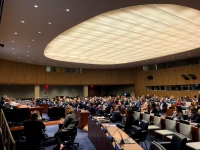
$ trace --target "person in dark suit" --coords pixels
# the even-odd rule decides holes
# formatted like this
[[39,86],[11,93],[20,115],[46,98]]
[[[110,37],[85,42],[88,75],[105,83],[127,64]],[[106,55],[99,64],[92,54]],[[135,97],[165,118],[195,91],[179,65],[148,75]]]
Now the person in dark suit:
[[156,104],[154,103],[153,102],[151,106],[152,108],[150,111],[150,113],[157,114],[158,110],[157,112]]
[[110,118],[111,121],[115,123],[116,122],[121,122],[122,120],[122,116],[120,110],[119,112],[119,108],[118,105],[115,105],[111,110],[110,114],[112,115]]
[[88,107],[87,110],[91,113],[89,114],[94,115],[96,112],[94,106],[93,108],[93,104],[94,103],[90,102]]
[[66,134],[66,132],[68,132],[74,128],[76,123],[76,117],[74,113],[74,109],[69,105],[67,105],[65,109],[65,113],[66,115],[65,119],[62,119],[61,122],[63,122],[63,126],[59,131],[54,134],[54,136],[56,140],[58,145],[57,147],[60,147],[60,150],[65,146],[62,144],[62,140]]
[[159,112],[162,116],[166,116],[167,105],[165,101],[164,102],[165,98],[161,98],[161,100],[159,108],[158,107]]
[[41,119],[41,117],[39,113],[39,111],[35,110],[31,115],[31,119],[24,122],[24,131],[26,138],[27,142],[28,141],[34,142],[33,141],[38,144],[42,141],[40,140],[45,140],[45,132],[46,128],[44,124]]
[[200,115],[198,113],[196,108],[194,107],[193,107],[189,110],[191,110],[191,116],[189,116],[189,120],[190,119],[192,123],[199,123],[200,121]]

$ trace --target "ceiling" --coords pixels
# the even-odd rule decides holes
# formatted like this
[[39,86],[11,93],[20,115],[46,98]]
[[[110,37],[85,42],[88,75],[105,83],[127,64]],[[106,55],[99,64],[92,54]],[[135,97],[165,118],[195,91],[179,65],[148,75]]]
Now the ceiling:
[[[104,15],[103,13],[121,8],[121,10],[126,9],[125,7],[130,7],[138,5],[153,4],[153,3],[160,4],[166,3],[184,6],[200,10],[200,4],[199,0],[187,1],[189,0],[170,0],[166,1],[160,0],[142,0],[138,1],[128,0],[83,0],[61,0],[57,1],[53,0],[33,0],[29,1],[25,0],[16,0],[4,1],[4,5],[0,27],[0,43],[5,44],[4,48],[0,47],[0,58],[13,61],[48,66],[53,66],[71,68],[90,68],[101,69],[128,68],[132,68],[144,65],[152,64],[196,57],[200,57],[199,46],[191,43],[188,49],[182,49],[183,45],[188,45],[188,41],[192,41],[198,43],[200,43],[197,38],[195,40],[193,36],[183,36],[185,42],[184,42],[176,48],[181,51],[174,51],[173,47],[165,47],[165,52],[171,51],[171,53],[163,53],[161,56],[161,51],[154,52],[149,50],[149,53],[139,56],[143,59],[137,59],[140,57],[131,51],[121,54],[117,53],[111,56],[108,64],[107,62],[109,58],[105,57],[107,55],[97,55],[101,52],[98,51],[89,55],[85,55],[83,59],[78,57],[71,59],[68,54],[66,57],[61,57],[60,61],[56,60],[59,56],[61,47],[58,49],[53,48],[54,58],[52,59],[45,57],[44,52],[47,45],[54,41],[56,37],[77,28],[76,24],[81,26],[81,23],[98,15]],[[176,9],[176,14],[181,16],[182,14],[186,15],[191,24],[195,24],[196,28],[189,26],[186,27],[179,23],[176,27],[189,31],[193,34],[200,35],[200,26],[199,15],[195,17],[195,14],[187,15],[188,13],[185,9],[181,10]],[[158,14],[157,21],[162,22],[164,18],[166,24],[168,19],[170,24],[175,21],[170,19],[159,15]],[[121,60],[125,59],[125,61],[119,61],[115,62],[116,55],[121,56]],[[180,33],[171,32],[176,36],[181,36]],[[119,44],[122,45],[127,44],[127,42],[121,43]],[[112,23],[111,26],[120,25]],[[115,37],[114,43],[116,42],[118,37]],[[130,50],[133,45],[132,45],[128,45]],[[81,45],[80,49],[84,47],[86,45]],[[159,31],[163,33],[167,31]],[[167,37],[162,38],[168,40]],[[70,46],[71,42],[66,46]],[[151,15],[147,13],[146,16]],[[135,47],[134,51],[137,52]],[[36,4],[39,7],[35,7]],[[150,47],[147,44],[146,47]],[[119,53],[119,50],[115,51]],[[171,42],[173,45],[173,40]],[[75,35],[78,36],[82,35]]]

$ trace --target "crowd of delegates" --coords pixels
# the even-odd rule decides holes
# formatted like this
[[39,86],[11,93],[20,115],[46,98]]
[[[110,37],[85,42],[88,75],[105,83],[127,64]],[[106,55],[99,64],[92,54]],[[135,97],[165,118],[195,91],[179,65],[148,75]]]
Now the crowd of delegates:
[[[16,100],[5,95],[1,98],[0,105],[4,110],[13,108],[18,106],[22,104],[33,106],[33,107],[38,105],[45,104],[49,104],[49,105],[65,107],[66,116],[63,122],[67,125],[62,128],[68,132],[70,125],[74,126],[75,122],[74,109],[84,109],[90,111],[91,115],[103,115],[107,117],[114,123],[119,127],[124,129],[125,131],[129,131],[132,125],[134,124],[138,125],[138,121],[133,117],[133,111],[148,112],[155,114],[159,114],[165,117],[167,109],[169,104],[175,104],[175,107],[172,116],[175,120],[185,120],[189,121],[193,123],[200,123],[200,90],[198,95],[191,99],[187,96],[183,97],[178,97],[176,98],[173,96],[170,97],[166,96],[160,98],[155,95],[149,95],[149,94],[138,97],[132,94],[131,97],[121,96],[91,97],[85,97],[83,98],[79,97],[71,98],[63,96],[63,97],[59,96],[55,98],[49,99],[42,99],[38,98],[27,101],[26,103],[20,100]],[[58,131],[55,135],[58,144],[58,148],[62,149],[63,145],[60,139],[63,135],[63,131]],[[40,118],[37,111],[32,114],[32,120],[41,120],[41,116]],[[189,107],[186,106],[187,102],[191,102],[191,106]],[[124,114],[122,114],[122,110],[124,110]],[[44,126],[40,127],[44,130]]]
[[[80,109],[84,109],[90,111],[93,116],[93,114],[102,115],[107,114],[111,115],[111,120],[114,122],[122,121],[123,117],[120,112],[124,109],[127,108],[131,109],[132,111],[136,110],[137,111],[155,113],[159,114],[166,117],[166,112],[169,104],[175,104],[176,106],[172,116],[173,117],[179,120],[183,120],[185,118],[198,123],[200,122],[200,117],[198,112],[200,104],[200,91],[198,95],[191,99],[188,96],[175,98],[174,96],[169,97],[167,96],[159,98],[158,96],[154,95],[149,95],[149,94],[138,97],[136,97],[132,93],[132,97],[121,96],[91,97],[83,97],[85,98],[77,97],[71,98],[64,96],[63,97],[59,96],[55,98],[49,99],[41,99],[39,98],[30,100],[28,104],[32,106],[35,105],[47,104],[57,106],[61,106],[66,107],[68,104],[74,108]],[[14,107],[19,105],[19,100],[15,100],[5,95],[1,98],[1,106],[6,106],[7,108],[10,103],[10,107]],[[189,108],[185,107],[187,102],[191,102],[191,106]],[[183,114],[182,109],[186,109]],[[183,116],[187,115],[187,117]]]

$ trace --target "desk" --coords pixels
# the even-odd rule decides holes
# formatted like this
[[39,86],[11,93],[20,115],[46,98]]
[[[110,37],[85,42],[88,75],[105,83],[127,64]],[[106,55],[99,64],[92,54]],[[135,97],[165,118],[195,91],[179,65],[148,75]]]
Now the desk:
[[[54,120],[56,121],[52,121],[44,122],[45,126],[58,125],[60,124],[60,120]],[[24,126],[15,126],[17,127],[12,127],[10,128],[11,132],[13,131],[17,131],[24,130]]]
[[78,112],[76,109],[74,112],[76,116],[76,119],[79,119],[80,118],[78,126],[79,129],[83,129],[88,123],[88,116],[90,113],[90,112],[85,110],[81,110],[81,112]]
[[40,106],[33,107],[24,105],[21,105],[16,107],[17,109],[24,108],[29,108],[30,112],[33,111],[38,110],[40,112],[41,118],[42,116],[42,112],[44,108]]
[[[108,137],[106,133],[105,134],[101,127],[98,126],[93,120],[89,118],[88,121],[88,137],[96,148],[98,150],[114,150],[114,142],[111,142]],[[116,140],[116,141],[120,141],[121,139],[119,132],[122,134],[123,139],[127,139],[129,136],[124,132],[122,130],[115,126],[111,126],[107,128],[108,132],[112,135],[113,135]],[[136,143],[134,144],[123,144],[122,147],[125,150],[144,150]],[[104,126],[106,126],[106,124],[101,124]]]
[[39,105],[44,108],[42,111],[42,113],[48,114],[48,108],[51,107],[52,107],[52,105],[46,104],[41,104],[43,105]]

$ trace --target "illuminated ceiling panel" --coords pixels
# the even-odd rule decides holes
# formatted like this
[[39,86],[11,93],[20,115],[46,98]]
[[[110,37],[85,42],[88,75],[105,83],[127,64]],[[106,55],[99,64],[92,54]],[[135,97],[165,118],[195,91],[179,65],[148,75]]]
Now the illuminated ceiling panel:
[[58,36],[48,44],[44,52],[45,56],[52,59],[69,62],[89,64],[106,65],[128,63],[151,59],[183,52],[198,48],[200,47],[200,11],[190,8],[182,6],[165,4],[157,4],[153,5],[146,5],[134,6],[120,9],[101,14],[82,23],[64,32]]

